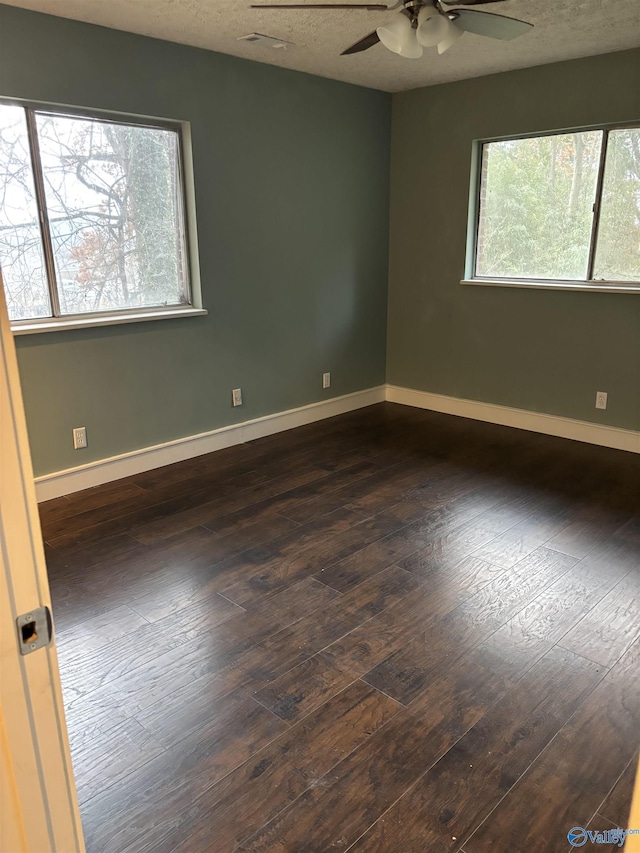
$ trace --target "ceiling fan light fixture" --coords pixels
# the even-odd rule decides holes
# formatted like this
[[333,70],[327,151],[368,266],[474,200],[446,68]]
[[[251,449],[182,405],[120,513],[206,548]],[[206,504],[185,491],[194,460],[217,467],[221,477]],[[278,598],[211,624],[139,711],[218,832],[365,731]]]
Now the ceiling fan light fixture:
[[448,30],[448,32],[444,39],[437,44],[438,54],[442,54],[460,39],[464,33],[462,29],[456,26],[455,22],[451,21]]
[[447,37],[453,25],[449,18],[439,12],[434,8],[425,7],[421,11],[418,18],[417,39],[419,43],[425,47],[431,47],[437,45]]
[[394,17],[392,21],[380,26],[376,30],[377,34],[382,44],[390,51],[399,54],[404,42],[410,34],[411,24],[409,20],[403,13]]
[[400,55],[405,58],[418,59],[422,57],[423,53],[423,48],[418,42],[416,36],[416,31],[412,27],[410,35],[406,42],[403,45]]
[[405,58],[416,59],[422,57],[423,51],[416,38],[416,32],[413,28],[410,20],[405,14],[401,13],[390,22],[377,28],[376,32],[382,44],[389,50]]

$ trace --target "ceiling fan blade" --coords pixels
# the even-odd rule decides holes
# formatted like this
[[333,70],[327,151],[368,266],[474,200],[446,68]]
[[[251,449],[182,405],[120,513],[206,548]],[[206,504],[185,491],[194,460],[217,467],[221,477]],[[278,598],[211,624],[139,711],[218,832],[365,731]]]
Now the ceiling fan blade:
[[456,25],[467,32],[479,35],[505,40],[509,40],[525,33],[534,26],[527,22],[492,13],[463,9],[457,9],[447,14],[451,15],[456,14],[454,20]]
[[363,38],[343,51],[342,51],[341,55],[349,55],[364,51],[372,47],[380,41],[376,31],[374,31]]
[[249,8],[256,9],[355,9],[359,9],[371,11],[388,11],[389,7],[383,4],[369,3],[318,3],[294,4],[264,4],[266,5],[251,4]]

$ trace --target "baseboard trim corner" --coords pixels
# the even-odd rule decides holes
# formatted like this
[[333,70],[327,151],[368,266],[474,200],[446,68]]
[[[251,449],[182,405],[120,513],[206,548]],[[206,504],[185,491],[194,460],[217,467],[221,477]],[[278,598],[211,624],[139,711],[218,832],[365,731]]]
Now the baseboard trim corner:
[[453,415],[545,434],[616,449],[640,453],[640,432],[582,421],[543,413],[539,413],[487,403],[416,390],[387,384],[386,401]]
[[73,468],[40,476],[35,479],[37,501],[41,502],[184,460],[385,401],[550,435],[640,454],[640,432],[586,422],[563,417],[448,396],[387,384],[295,408],[199,434],[136,450]]
[[69,469],[40,476],[35,478],[37,501],[41,502],[184,460],[293,428],[386,401],[386,387],[382,385],[280,412],[275,413],[251,420],[129,452]]

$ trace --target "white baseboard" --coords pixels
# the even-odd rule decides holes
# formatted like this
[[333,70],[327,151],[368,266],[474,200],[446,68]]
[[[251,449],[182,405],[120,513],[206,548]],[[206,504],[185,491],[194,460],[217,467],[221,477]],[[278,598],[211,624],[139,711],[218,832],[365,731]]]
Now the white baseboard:
[[627,451],[640,453],[640,432],[595,424],[552,415],[533,412],[389,385],[364,390],[195,435],[144,448],[35,478],[38,502],[47,500],[197,456],[385,401],[411,406]]
[[206,432],[129,452],[69,469],[40,476],[35,479],[37,498],[39,502],[65,495],[176,462],[195,457],[234,445],[331,417],[384,401],[386,397],[385,385],[360,391]]
[[507,426],[636,453],[640,453],[640,432],[602,425],[541,413],[415,390],[388,384],[386,396],[387,401]]

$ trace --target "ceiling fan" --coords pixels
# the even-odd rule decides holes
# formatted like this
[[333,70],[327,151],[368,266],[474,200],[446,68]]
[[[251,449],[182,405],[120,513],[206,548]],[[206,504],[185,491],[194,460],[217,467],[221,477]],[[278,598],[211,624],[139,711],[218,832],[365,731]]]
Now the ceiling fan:
[[398,15],[344,50],[340,55],[351,55],[368,49],[380,42],[391,51],[403,57],[416,59],[422,56],[424,47],[436,46],[441,55],[466,32],[504,40],[509,40],[525,33],[534,26],[530,23],[501,15],[467,8],[448,8],[457,5],[472,6],[505,1],[500,0],[429,0],[400,0],[391,6],[378,3],[279,3],[263,5],[251,4],[253,9],[358,9],[367,11],[384,12],[399,10]]

